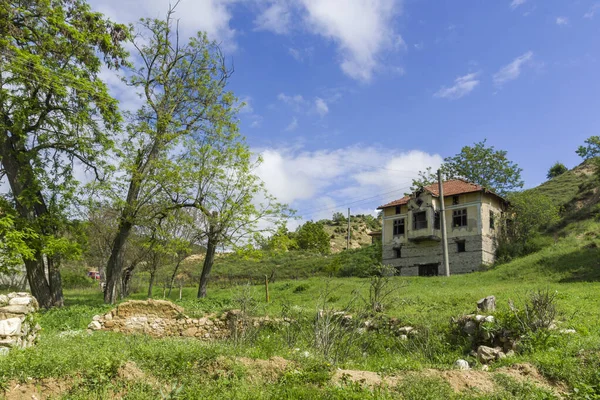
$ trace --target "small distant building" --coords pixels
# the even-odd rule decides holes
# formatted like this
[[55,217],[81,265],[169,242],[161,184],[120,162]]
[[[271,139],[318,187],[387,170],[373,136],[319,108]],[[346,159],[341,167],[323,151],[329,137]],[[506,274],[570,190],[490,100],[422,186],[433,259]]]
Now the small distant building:
[[373,231],[368,233],[368,234],[371,238],[371,243],[374,244],[378,242],[381,242],[382,232],[383,231]]
[[[409,195],[379,207],[383,216],[382,227],[382,260],[384,264],[394,266],[399,275],[428,276],[443,275],[441,234],[440,201],[437,182]],[[459,179],[444,181],[444,201],[449,254],[450,274],[468,273],[476,270],[483,264],[490,264],[494,262],[496,246],[497,223],[507,204],[506,200],[481,186]]]

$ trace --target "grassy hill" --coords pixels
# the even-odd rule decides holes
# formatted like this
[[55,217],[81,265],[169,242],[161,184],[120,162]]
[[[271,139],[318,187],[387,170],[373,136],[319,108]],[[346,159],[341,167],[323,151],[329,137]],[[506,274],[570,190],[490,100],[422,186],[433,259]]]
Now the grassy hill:
[[576,167],[558,176],[543,183],[535,188],[529,190],[532,192],[548,196],[557,206],[566,207],[577,207],[576,201],[592,194],[588,191],[593,185],[595,168],[591,161],[587,160]]
[[[370,215],[357,215],[350,217],[350,249],[356,249],[371,245],[371,236],[367,235],[371,232],[381,230],[381,220]],[[348,227],[347,220],[343,220],[338,222],[331,220],[321,220],[325,230],[330,235],[330,245],[332,254],[338,253],[346,249]]]

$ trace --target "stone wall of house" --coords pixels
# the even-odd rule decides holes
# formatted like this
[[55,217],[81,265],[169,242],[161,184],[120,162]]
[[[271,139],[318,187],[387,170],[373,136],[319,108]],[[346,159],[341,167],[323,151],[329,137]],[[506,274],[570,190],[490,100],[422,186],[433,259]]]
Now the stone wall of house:
[[256,326],[268,323],[272,321],[267,317],[250,319],[244,317],[240,310],[231,310],[220,315],[216,314],[208,314],[200,318],[191,318],[185,315],[183,308],[165,300],[151,300],[139,301],[135,300],[124,302],[111,311],[103,315],[96,315],[88,326],[89,330],[107,330],[129,334],[145,334],[156,337],[174,336],[193,337],[204,340],[223,339],[239,334],[250,326]]
[[38,310],[39,306],[37,300],[28,293],[24,292],[6,294],[0,296],[0,355],[6,355],[11,348],[23,348],[31,346],[35,343],[40,326],[34,322],[34,313]]
[[[396,259],[396,251],[397,245],[389,244],[383,246],[383,263],[397,268],[400,275],[407,276],[414,276],[419,274],[419,265],[432,264],[439,264],[438,271],[439,276],[444,274],[442,262],[442,247],[441,242],[429,240],[430,241],[412,242],[408,242],[401,245],[401,257]],[[493,256],[490,252],[492,249],[492,239],[484,235],[476,235],[474,236],[466,236],[458,238],[452,238],[448,240],[449,262],[451,274],[457,274],[473,272],[478,270],[482,264],[493,261]],[[465,244],[465,252],[458,252],[458,240],[464,240]]]

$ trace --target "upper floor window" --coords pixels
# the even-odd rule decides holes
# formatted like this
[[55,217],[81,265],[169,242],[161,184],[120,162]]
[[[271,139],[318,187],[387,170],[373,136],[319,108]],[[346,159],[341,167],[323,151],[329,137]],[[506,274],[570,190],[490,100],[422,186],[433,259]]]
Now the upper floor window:
[[405,222],[404,218],[400,218],[402,219],[398,219],[394,220],[393,225],[393,235],[401,235],[405,234]]
[[494,212],[490,210],[489,215],[489,225],[491,230],[495,229],[495,214]]
[[435,211],[434,218],[434,229],[440,229],[441,221],[441,216],[440,211]]
[[395,207],[395,214],[401,214],[401,206],[399,205]]
[[453,227],[460,227],[467,226],[467,209],[460,209],[458,210],[454,210],[453,213]]
[[423,229],[427,228],[427,218],[426,211],[420,211],[422,212],[417,212],[413,213],[413,228],[414,230]]
[[458,195],[454,195],[452,198],[452,204],[454,205],[458,205],[459,203],[459,197]]

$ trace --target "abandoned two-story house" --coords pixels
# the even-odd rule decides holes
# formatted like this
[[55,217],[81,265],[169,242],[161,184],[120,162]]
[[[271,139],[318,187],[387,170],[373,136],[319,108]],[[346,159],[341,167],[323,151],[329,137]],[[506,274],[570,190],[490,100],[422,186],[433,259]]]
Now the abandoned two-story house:
[[[383,213],[382,235],[383,263],[395,267],[400,275],[415,275],[424,276],[443,275],[440,211],[439,184],[435,183],[400,199],[378,207]],[[443,182],[450,274],[456,274],[476,271],[483,264],[493,264],[496,247],[496,235],[500,214],[505,210],[507,203],[503,198],[478,185],[458,179]]]

